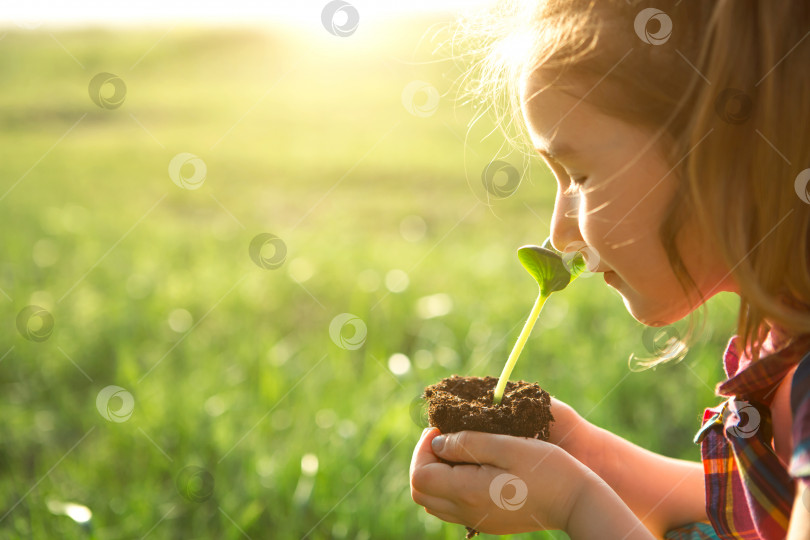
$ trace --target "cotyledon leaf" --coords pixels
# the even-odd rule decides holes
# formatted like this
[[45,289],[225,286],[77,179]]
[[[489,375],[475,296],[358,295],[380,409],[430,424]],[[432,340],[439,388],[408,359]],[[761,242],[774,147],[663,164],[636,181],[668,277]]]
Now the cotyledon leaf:
[[556,291],[564,289],[571,282],[571,274],[564,264],[561,255],[539,246],[529,245],[518,248],[518,257],[522,265],[537,282],[544,296]]

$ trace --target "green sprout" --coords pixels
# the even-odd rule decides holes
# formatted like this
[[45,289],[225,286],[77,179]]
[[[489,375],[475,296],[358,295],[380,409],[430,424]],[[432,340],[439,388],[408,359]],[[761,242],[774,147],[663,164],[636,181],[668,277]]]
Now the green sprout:
[[564,255],[551,246],[550,239],[546,239],[542,246],[527,245],[518,249],[517,254],[522,265],[529,272],[539,285],[539,293],[528,318],[508,358],[495,389],[493,401],[495,405],[499,405],[502,399],[508,379],[515,365],[532,330],[542,308],[548,298],[552,293],[563,289],[577,277],[586,270],[586,263],[581,253],[568,254]]

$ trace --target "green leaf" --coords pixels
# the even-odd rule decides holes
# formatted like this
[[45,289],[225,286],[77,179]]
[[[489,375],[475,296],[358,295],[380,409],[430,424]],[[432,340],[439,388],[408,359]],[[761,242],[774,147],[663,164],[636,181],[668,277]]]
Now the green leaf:
[[518,257],[521,263],[537,282],[543,295],[564,289],[571,282],[571,274],[566,267],[561,256],[553,251],[539,246],[529,245],[518,248]]
[[584,272],[587,270],[587,262],[580,251],[567,253],[564,254],[556,250],[552,245],[550,237],[547,237],[541,247],[559,255],[562,259],[564,264],[571,274],[570,282],[571,282]]

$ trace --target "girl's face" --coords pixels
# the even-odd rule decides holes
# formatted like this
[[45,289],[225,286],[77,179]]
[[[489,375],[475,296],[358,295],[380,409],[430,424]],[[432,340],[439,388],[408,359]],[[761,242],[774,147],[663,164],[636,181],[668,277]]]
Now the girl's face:
[[[551,228],[552,243],[559,251],[575,251],[585,245],[592,249],[583,251],[586,259],[593,255],[589,264],[591,271],[604,273],[605,282],[620,293],[629,312],[641,323],[654,326],[669,324],[684,317],[700,305],[692,293],[688,298],[670,265],[658,232],[676,191],[678,179],[655,145],[650,146],[651,134],[613,117],[603,115],[585,102],[547,85],[536,73],[522,84],[521,100],[524,118],[535,146],[556,177],[557,190]],[[687,269],[703,296],[708,298],[720,291],[736,291],[727,266],[693,219],[683,224],[675,242]]]

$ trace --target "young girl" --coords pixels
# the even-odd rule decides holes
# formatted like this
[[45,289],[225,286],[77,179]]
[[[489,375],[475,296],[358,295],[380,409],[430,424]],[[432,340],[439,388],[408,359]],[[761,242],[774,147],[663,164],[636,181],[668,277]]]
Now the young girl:
[[552,243],[563,252],[585,243],[600,258],[596,269],[622,296],[629,312],[641,323],[664,326],[687,316],[719,291],[732,291],[740,296],[738,328],[722,358],[728,378],[716,388],[724,403],[706,411],[694,441],[701,445],[702,464],[657,455],[587,422],[566,404],[553,399],[550,441],[468,432],[440,435],[435,428],[426,429],[416,447],[410,469],[412,499],[441,519],[497,534],[561,528],[573,539],[810,539],[810,348],[810,195],[810,130],[806,122],[810,115],[810,3],[766,0],[665,0],[640,4],[631,0],[529,0],[511,3],[482,18],[485,59],[477,65],[477,91],[505,100],[558,182],[552,224]]

